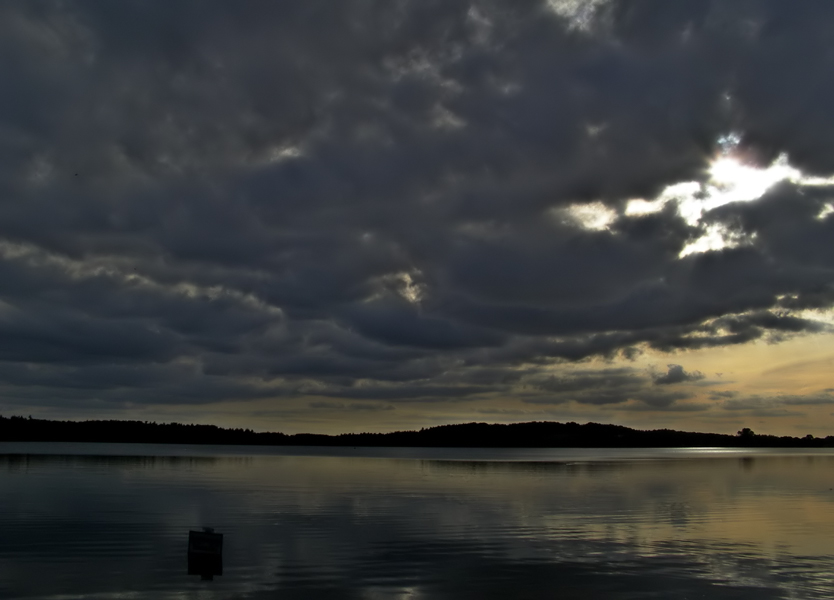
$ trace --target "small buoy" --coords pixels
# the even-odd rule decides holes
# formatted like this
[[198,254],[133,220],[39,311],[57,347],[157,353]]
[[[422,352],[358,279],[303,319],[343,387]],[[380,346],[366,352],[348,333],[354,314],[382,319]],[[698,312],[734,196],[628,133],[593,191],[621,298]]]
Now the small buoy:
[[222,575],[222,558],[223,534],[217,533],[210,527],[203,527],[201,531],[190,530],[188,541],[188,575],[200,575],[202,580],[212,580],[215,575]]

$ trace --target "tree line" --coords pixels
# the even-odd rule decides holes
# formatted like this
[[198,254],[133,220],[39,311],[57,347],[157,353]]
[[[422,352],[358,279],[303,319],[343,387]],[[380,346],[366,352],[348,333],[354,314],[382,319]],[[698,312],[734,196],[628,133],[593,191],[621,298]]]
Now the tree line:
[[786,436],[757,435],[747,427],[735,435],[676,431],[667,429],[639,430],[617,425],[593,423],[532,422],[509,424],[470,423],[444,425],[416,430],[385,433],[354,433],[331,435],[302,433],[289,435],[277,432],[256,432],[250,429],[235,429],[206,425],[119,420],[63,421],[0,416],[0,441],[38,441],[138,443],[259,445],[282,446],[286,445],[408,447],[735,447],[834,447],[834,435],[821,438],[810,435],[801,438]]

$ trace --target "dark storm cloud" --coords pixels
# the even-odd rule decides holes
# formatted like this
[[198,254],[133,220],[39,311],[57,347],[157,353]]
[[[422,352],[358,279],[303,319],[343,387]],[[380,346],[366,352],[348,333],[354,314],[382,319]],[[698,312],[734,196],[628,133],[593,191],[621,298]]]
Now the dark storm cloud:
[[[833,5],[825,2],[627,0],[589,5],[522,0],[345,1],[229,2],[177,0],[167,3],[35,0],[0,2],[0,359],[0,385],[21,402],[184,403],[302,395],[374,400],[442,401],[536,391],[528,401],[621,404],[631,399],[658,410],[678,407],[687,394],[654,389],[651,379],[625,369],[548,377],[553,362],[635,355],[644,347],[672,351],[728,345],[822,331],[826,327],[796,311],[834,305],[834,215],[822,216],[834,190],[794,183],[775,188],[761,201],[717,207],[698,226],[687,222],[671,207],[650,215],[626,215],[628,198],[651,198],[678,181],[703,180],[719,136],[738,131],[743,151],[763,164],[784,152],[795,165],[822,176],[834,171]],[[719,225],[750,242],[742,247],[679,256],[710,225]],[[606,230],[580,227],[568,207],[598,203],[613,211]],[[693,382],[682,367],[658,377],[655,383]]]
[[[753,239],[757,253],[772,263],[773,279],[771,286],[776,289],[783,288],[788,296],[780,303],[786,308],[813,308],[830,306],[831,280],[819,280],[820,273],[828,273],[834,265],[834,253],[829,242],[834,231],[834,220],[829,216],[820,219],[821,212],[834,198],[834,186],[803,186],[784,184],[774,188],[759,201],[752,203],[733,203],[711,211],[706,218],[721,223]],[[806,294],[796,294],[797,288],[809,288]]]

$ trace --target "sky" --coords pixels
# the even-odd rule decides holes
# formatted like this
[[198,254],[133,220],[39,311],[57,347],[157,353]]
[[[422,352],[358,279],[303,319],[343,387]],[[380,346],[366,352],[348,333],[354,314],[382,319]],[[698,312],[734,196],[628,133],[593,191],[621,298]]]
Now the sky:
[[594,421],[639,427],[734,433],[743,427],[775,435],[834,435],[834,4],[828,0],[284,0],[280,2],[195,0],[0,0],[0,414],[76,420],[109,418],[205,423],[267,431],[330,433],[411,429],[456,422]]

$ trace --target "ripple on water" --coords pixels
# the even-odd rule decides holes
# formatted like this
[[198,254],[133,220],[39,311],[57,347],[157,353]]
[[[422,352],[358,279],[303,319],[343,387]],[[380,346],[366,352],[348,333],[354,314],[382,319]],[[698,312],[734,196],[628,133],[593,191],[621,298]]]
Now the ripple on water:
[[[435,448],[429,459],[381,458],[276,455],[175,457],[51,456],[0,459],[0,598],[275,598],[463,598],[550,597],[661,598],[678,597],[741,598],[830,598],[834,549],[834,494],[828,488],[834,455],[707,453],[631,453],[612,461],[611,451],[571,451],[570,461],[547,462],[547,452],[508,453],[504,461],[466,460],[457,452],[449,462]],[[186,574],[185,547],[188,528],[210,525],[225,533],[223,575],[208,583]]]

